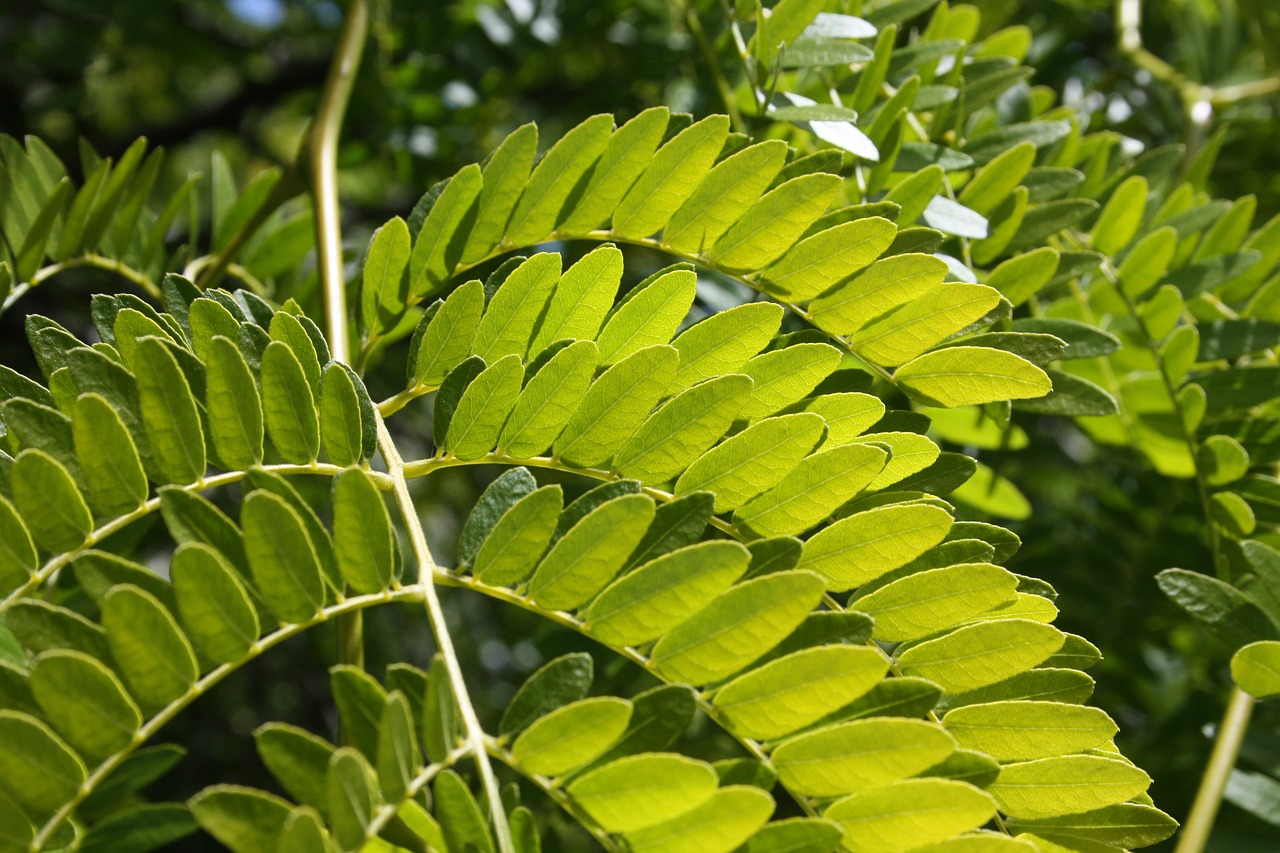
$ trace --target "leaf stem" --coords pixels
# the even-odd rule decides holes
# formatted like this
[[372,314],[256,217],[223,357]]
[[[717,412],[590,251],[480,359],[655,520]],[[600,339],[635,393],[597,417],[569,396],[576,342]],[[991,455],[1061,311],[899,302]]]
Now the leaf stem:
[[511,753],[500,746],[494,738],[486,738],[486,745],[489,755],[521,774],[578,823],[609,853],[620,853],[623,849],[613,837],[580,808],[566,792],[544,776],[527,772],[519,767]]
[[363,51],[368,29],[369,14],[367,0],[353,0],[340,33],[338,47],[329,70],[309,138],[312,191],[314,199],[318,265],[324,302],[329,344],[335,360],[345,363],[350,361],[345,281],[342,259],[341,226],[338,191],[337,150],[341,127]]
[[731,88],[722,70],[714,48],[710,42],[694,8],[685,0],[680,1],[689,30],[697,42],[735,129],[740,132],[747,133],[748,129]]
[[1231,695],[1216,737],[1214,747],[1191,810],[1182,831],[1175,853],[1200,853],[1205,849],[1231,773],[1236,763],[1247,728],[1255,700],[1237,686],[1233,686]]
[[[343,363],[350,361],[346,287],[342,256],[341,220],[339,202],[337,156],[340,132],[367,36],[369,17],[367,0],[353,0],[348,11],[320,98],[320,102],[307,140],[315,217],[317,262],[329,346],[334,360]],[[355,613],[340,619],[337,624],[338,661],[364,669],[363,614]]]
[[[1131,297],[1121,289],[1118,275],[1105,257],[1099,268],[1103,275],[1123,301],[1129,314],[1135,325],[1142,340],[1156,364],[1163,385],[1169,398],[1181,437],[1189,455],[1198,496],[1205,520],[1214,573],[1217,578],[1225,582],[1231,582],[1231,568],[1221,551],[1222,544],[1221,535],[1212,513],[1209,483],[1200,463],[1198,452],[1199,447],[1192,430],[1188,427],[1182,402],[1157,345],[1148,332],[1141,316]],[[1082,238],[1075,234],[1074,240],[1080,247],[1084,245]]]
[[[84,551],[93,547],[108,537],[160,508],[162,502],[158,496],[150,499],[132,511],[108,521],[89,533],[84,542],[74,548],[55,555],[46,562],[22,584],[0,599],[0,615],[18,600],[40,586],[59,570]],[[312,474],[337,477],[345,468],[326,463],[315,463],[311,465],[278,464],[261,466],[257,469],[284,475]],[[197,492],[241,481],[247,476],[248,471],[233,471],[218,474],[178,488],[184,491]],[[377,486],[384,491],[391,488],[390,479],[382,472],[368,471]]]
[[443,659],[464,726],[467,741],[470,745],[488,799],[499,848],[503,853],[515,853],[513,841],[502,803],[501,791],[486,750],[485,735],[469,697],[468,690],[434,583],[439,568],[431,555],[423,528],[408,488],[404,462],[382,418],[378,417],[378,444],[393,483],[394,494],[409,536],[411,546],[419,568],[419,586],[423,589],[425,606],[438,649]]
[[90,794],[139,746],[147,741],[190,704],[226,677],[239,670],[241,666],[288,639],[332,618],[386,602],[415,600],[423,595],[423,589],[415,585],[346,599],[321,610],[312,618],[301,622],[286,624],[255,642],[241,661],[219,665],[195,681],[183,695],[174,700],[154,715],[135,732],[129,746],[106,759],[91,771],[73,797],[47,819],[28,849],[33,853],[42,850],[53,834],[83,800]]

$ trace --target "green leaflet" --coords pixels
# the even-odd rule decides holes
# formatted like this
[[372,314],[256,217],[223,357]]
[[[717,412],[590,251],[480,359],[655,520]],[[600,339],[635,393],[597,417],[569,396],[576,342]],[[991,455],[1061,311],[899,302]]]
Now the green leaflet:
[[378,727],[378,746],[376,756],[378,784],[383,797],[392,802],[404,800],[412,777],[419,769],[422,761],[414,732],[414,721],[409,702],[403,693],[396,691],[388,695]]
[[299,319],[286,311],[279,311],[274,314],[270,322],[269,333],[271,340],[285,343],[290,349],[298,360],[313,397],[319,397],[322,372],[320,360],[316,347]]
[[346,738],[358,750],[367,755],[375,755],[378,737],[378,726],[388,693],[372,676],[357,667],[343,664],[330,669],[330,686]]
[[761,577],[738,585],[714,600],[690,619],[678,625],[658,641],[650,655],[654,665],[669,679],[693,684],[707,684],[734,674],[766,653],[798,626],[812,609],[824,591],[821,579],[810,572],[786,572]]
[[522,498],[535,490],[537,483],[527,469],[522,467],[507,470],[486,487],[466,521],[458,539],[457,552],[459,565],[466,566],[473,563],[480,548],[502,516]]
[[663,242],[677,252],[694,255],[707,253],[717,241],[766,190],[785,163],[787,147],[781,140],[769,140],[748,147],[731,155],[715,165],[671,219],[663,231]]
[[837,848],[843,833],[839,826],[824,820],[809,818],[793,818],[771,822],[760,829],[743,845],[744,853],[833,853]]
[[1259,699],[1271,699],[1280,693],[1280,642],[1272,641],[1258,641],[1245,646],[1235,653],[1231,661],[1231,669],[1233,680],[1242,690]]
[[1034,819],[1081,813],[1124,802],[1146,791],[1152,780],[1146,773],[1126,761],[1092,755],[1070,755],[1003,765],[999,778],[989,787],[1000,806],[1001,811],[1011,818]]
[[321,437],[330,462],[340,466],[353,465],[361,459],[363,444],[362,410],[354,379],[341,364],[333,362],[324,370],[319,403],[319,425]]
[[313,617],[324,601],[324,583],[318,557],[299,515],[285,500],[274,494],[258,491],[250,494],[244,501],[240,518],[244,529],[244,545],[257,589],[270,610],[283,622],[301,622]]
[[365,829],[371,820],[374,806],[374,795],[372,789],[372,772],[367,760],[360,752],[350,747],[340,747],[330,759],[326,780],[328,811],[328,816],[333,838],[339,851],[351,853],[360,849],[366,841]]
[[821,436],[824,425],[821,417],[808,413],[799,413],[762,420],[705,453],[682,474],[676,484],[675,493],[681,495],[696,491],[710,491],[716,494],[715,510],[719,512],[736,509],[758,494],[776,485],[812,450]]
[[772,190],[752,206],[714,246],[710,254],[713,263],[729,271],[759,270],[781,257],[795,242],[827,209],[841,186],[842,180],[838,175],[817,173],[794,178]]
[[707,451],[727,430],[740,413],[752,390],[751,378],[733,373],[711,379],[687,389],[670,399],[654,412],[620,449],[613,460],[613,467],[623,476],[654,484],[662,483],[683,472],[692,461]]
[[611,365],[624,359],[644,348],[668,343],[692,306],[696,293],[697,277],[691,270],[678,269],[662,274],[636,291],[632,291],[607,320],[598,340],[601,364]]
[[845,830],[844,846],[855,853],[869,853],[919,846],[980,827],[995,814],[995,804],[989,795],[974,787],[959,781],[927,778],[905,780],[845,798],[826,809],[824,816],[840,824]]
[[393,328],[405,311],[408,297],[405,273],[410,257],[410,236],[408,226],[401,217],[395,217],[373,232],[364,262],[360,292],[361,320],[368,336],[375,337]]
[[957,625],[977,615],[1015,601],[1017,578],[1001,567],[982,563],[967,563],[922,572],[899,579],[857,600],[850,606],[875,618],[875,639],[894,642],[917,639]]
[[[154,337],[167,342],[176,343],[172,333],[158,322],[159,315],[153,313],[149,315],[132,308],[124,308],[117,313],[114,326],[115,343],[125,367],[137,373],[137,341],[144,337]],[[53,355],[47,351],[52,341],[45,341],[44,356],[47,361]],[[46,333],[52,329],[45,329]]]
[[839,367],[843,354],[836,348],[824,343],[801,343],[760,354],[751,359],[740,369],[754,381],[752,399],[742,412],[742,418],[754,420],[773,414],[801,400]]
[[945,702],[948,707],[954,708],[991,702],[1023,700],[1034,701],[1048,701],[1073,704],[1080,704],[1088,700],[1093,691],[1094,680],[1085,673],[1074,669],[1060,669],[1043,664],[1037,668],[1023,672],[992,685],[957,694],[947,696]]
[[1161,280],[1173,259],[1178,245],[1178,234],[1174,228],[1167,226],[1153,231],[1145,236],[1126,254],[1118,272],[1120,287],[1124,294],[1132,298],[1141,297]]
[[[1059,842],[1069,850],[1087,845],[1112,845],[1125,848],[1149,846],[1169,838],[1178,828],[1177,822],[1154,807],[1135,803],[1123,803],[1086,813],[1052,818],[1008,820],[1007,825],[1010,830],[1018,834],[1033,833]],[[1101,853],[1111,853],[1105,848],[1101,848]]]
[[536,324],[561,276],[561,257],[558,252],[536,254],[516,267],[502,283],[490,301],[477,330],[472,351],[490,364],[507,355],[525,356],[529,351]]
[[958,346],[927,353],[898,368],[894,377],[897,384],[912,397],[927,404],[947,408],[1001,401],[1042,397],[1051,390],[1051,383],[1044,371],[1012,353],[980,347]]
[[624,758],[591,771],[569,785],[567,791],[592,819],[608,831],[630,833],[689,812],[712,797],[717,787],[717,775],[710,765],[680,755],[651,753]]
[[368,474],[360,469],[349,469],[339,476],[334,487],[333,512],[333,543],[337,564],[346,583],[357,593],[374,593],[385,589],[391,584],[394,561],[394,536],[389,515],[381,494]]
[[781,306],[768,302],[756,302],[742,305],[715,314],[687,329],[673,343],[680,355],[680,365],[670,390],[678,392],[710,377],[739,371],[749,359],[761,351],[777,333],[784,313]]
[[[78,480],[82,476],[81,466],[75,450],[71,420],[65,413],[52,408],[48,408],[24,399],[7,401],[0,409],[1,415],[9,431],[9,445],[14,453],[29,448],[45,451],[56,459]],[[59,371],[56,376],[62,377],[65,372]]]
[[324,828],[319,813],[305,805],[293,808],[281,828],[274,853],[333,853],[334,849],[332,841]]
[[585,697],[590,688],[593,676],[592,658],[587,653],[572,653],[549,661],[531,675],[520,688],[507,706],[499,725],[499,734],[506,739],[517,735],[537,719],[557,708]]
[[1060,254],[1052,247],[1042,247],[1008,259],[997,266],[989,275],[986,283],[1001,293],[1015,308],[1036,294],[1052,279],[1060,264]]
[[262,460],[264,428],[262,405],[256,381],[237,345],[229,338],[216,334],[207,344],[206,369],[206,406],[214,452],[219,462],[228,470],[242,470],[257,464]]
[[465,167],[452,176],[432,206],[414,242],[409,262],[408,301],[413,302],[444,287],[460,257],[464,242],[457,238],[458,230],[481,192],[483,180],[479,166],[472,164]]
[[960,203],[985,216],[990,214],[1009,196],[1028,173],[1034,162],[1036,154],[1036,144],[1031,141],[1021,141],[1005,150],[976,172],[973,177],[965,186],[958,199]]
[[815,300],[809,308],[814,324],[831,334],[844,335],[852,333],[889,310],[912,300],[940,285],[947,273],[946,263],[933,256],[921,254],[903,254],[877,261],[849,280]]
[[888,669],[888,661],[879,651],[863,646],[838,645],[811,648],[777,659],[732,681],[715,695],[715,705],[728,719],[733,729],[743,736],[759,739],[777,739],[816,721],[862,696],[884,677]]
[[728,134],[729,122],[727,117],[711,115],[683,130],[656,152],[643,173],[613,210],[612,230],[620,236],[633,239],[649,237],[662,229],[706,177]]
[[879,447],[862,444],[849,444],[818,452],[804,459],[774,488],[756,497],[735,511],[734,523],[761,537],[795,535],[814,527],[868,486],[884,467],[889,455]]
[[501,240],[520,193],[529,177],[538,141],[538,130],[535,124],[529,122],[519,127],[504,139],[483,168],[482,183],[475,222],[468,234],[460,259],[464,263],[474,263],[484,258]]
[[957,629],[941,637],[911,647],[897,655],[903,674],[920,676],[932,680],[949,693],[961,692],[995,683],[1029,669],[1041,663],[1062,646],[1064,639],[1062,632],[1052,626],[1023,619],[1011,619],[992,622],[982,622]]
[[861,435],[883,417],[885,410],[883,402],[873,395],[856,392],[846,392],[820,396],[807,403],[804,410],[822,416],[827,426],[827,434],[818,449],[826,449],[846,443]]
[[1137,232],[1144,218],[1148,191],[1148,181],[1143,177],[1135,175],[1128,178],[1118,186],[1096,220],[1091,236],[1094,250],[1113,257],[1125,247]]
[[299,803],[316,808],[326,808],[325,772],[335,749],[330,743],[302,729],[282,723],[268,723],[254,730],[255,745],[260,758],[288,795]]
[[113,849],[110,845],[121,845],[117,849],[156,849],[173,843],[197,831],[198,827],[186,804],[156,803],[125,808],[97,822],[84,834],[79,848],[86,851]]
[[68,648],[84,652],[104,662],[111,660],[104,629],[75,612],[40,600],[27,598],[13,602],[4,614],[6,627],[23,647],[36,654],[53,649]]
[[881,217],[867,217],[838,225],[808,237],[788,250],[782,257],[760,273],[766,291],[792,302],[804,302],[817,297],[835,285],[867,267],[889,248],[898,230],[893,223]]
[[841,591],[857,587],[909,562],[941,542],[953,524],[951,515],[941,508],[926,504],[900,504],[879,507],[847,517],[825,528],[806,541],[800,567],[816,572],[825,578],[831,591]]
[[192,389],[173,354],[160,338],[150,336],[137,339],[134,364],[141,416],[148,438],[151,453],[162,483],[185,484],[199,480],[205,474],[206,462],[203,427]]
[[521,381],[524,373],[520,357],[513,353],[500,358],[481,372],[464,390],[449,424],[448,431],[440,443],[442,449],[460,460],[476,459],[493,449],[500,433],[521,392]]
[[313,395],[304,375],[300,362],[286,345],[278,341],[272,341],[262,354],[261,371],[261,388],[266,430],[280,455],[288,462],[296,464],[307,464],[317,459],[320,444],[319,423]]
[[46,724],[29,715],[9,710],[0,710],[0,784],[16,803],[34,815],[47,816],[73,798],[86,777],[86,769],[83,763]]
[[31,691],[49,723],[79,754],[92,761],[98,761],[129,746],[134,734],[143,721],[139,710],[125,692],[118,678],[102,662],[79,652],[64,649],[46,652],[37,658],[30,677]]
[[526,494],[507,509],[492,527],[475,557],[472,572],[482,582],[508,587],[524,580],[537,566],[553,536],[563,503],[562,488],[554,484]]
[[872,490],[882,490],[928,468],[941,457],[940,448],[927,437],[913,432],[875,432],[849,439],[853,443],[866,443],[884,445],[890,452],[890,457],[883,470],[871,483],[868,488]]
[[591,173],[590,181],[568,217],[560,225],[561,230],[569,234],[579,234],[597,227],[606,222],[624,195],[639,177],[651,160],[668,126],[669,112],[666,107],[654,107],[644,111],[626,123],[613,134]]
[[517,737],[511,748],[512,756],[525,771],[551,777],[562,776],[589,763],[601,754],[619,738],[627,728],[632,712],[631,702],[613,697],[594,697],[560,707],[535,721]]
[[572,465],[583,467],[598,466],[607,463],[645,419],[666,390],[675,374],[679,358],[675,348],[668,346],[654,346],[640,350],[609,368],[591,385],[578,408],[553,445],[553,454]]
[[113,659],[132,695],[143,709],[154,711],[183,696],[199,676],[199,669],[194,652],[171,615],[156,598],[137,587],[127,584],[115,587],[107,593],[102,605],[102,622]]
[[39,560],[31,534],[14,505],[4,498],[0,496],[0,594],[6,594],[26,581],[39,567]]
[[1023,701],[1002,701],[956,708],[946,714],[942,723],[956,738],[961,746],[983,752],[1000,761],[1023,761],[1080,752],[1105,745],[1119,729],[1106,713],[1100,709],[1049,701]]
[[340,591],[344,586],[333,550],[331,536],[312,507],[289,481],[281,476],[262,469],[256,469],[249,472],[247,479],[250,487],[276,496],[284,500],[299,518],[318,559],[329,588]]
[[543,453],[559,435],[589,388],[597,364],[598,350],[592,341],[580,340],[560,349],[527,381],[502,429],[497,441],[497,447],[513,458],[529,458]]
[[525,186],[507,226],[507,240],[514,245],[528,245],[547,237],[557,225],[566,201],[581,177],[592,167],[605,151],[613,131],[613,117],[607,114],[599,114],[589,118],[568,132],[541,158]]
[[146,500],[149,490],[145,472],[130,433],[113,407],[99,394],[85,394],[76,399],[72,428],[76,451],[84,476],[87,499],[101,517],[115,517],[134,510]]
[[657,557],[614,582],[601,593],[584,615],[587,630],[598,639],[613,646],[636,646],[655,639],[698,612],[704,604],[725,592],[746,570],[751,554],[737,542],[709,541],[690,545]]
[[190,800],[190,806],[199,825],[234,853],[258,853],[273,850],[290,813],[291,804],[277,796],[245,787],[228,785],[215,785],[203,790]]
[[586,255],[564,272],[554,290],[539,323],[529,353],[534,356],[558,340],[594,341],[617,293],[623,270],[623,255],[613,244],[603,244]]
[[932,289],[891,313],[862,327],[852,336],[851,345],[858,354],[875,364],[888,365],[903,364],[978,320],[998,305],[1002,298],[998,291],[983,285],[951,282]]
[[484,816],[465,782],[453,770],[445,770],[433,783],[435,815],[439,822],[448,850],[464,850],[473,849],[483,853],[493,853],[494,847]]
[[827,797],[876,788],[912,776],[942,761],[956,749],[955,740],[936,724],[922,720],[878,717],[849,722],[823,728],[788,740],[774,751],[773,758],[781,780],[788,789],[804,795]]
[[230,663],[241,660],[259,636],[260,627],[256,611],[247,591],[236,573],[219,552],[202,543],[189,542],[179,546],[171,562],[170,571],[177,608],[184,629],[202,654],[217,663]]
[[18,455],[12,467],[11,478],[14,503],[20,515],[28,524],[33,538],[38,545],[55,554],[70,551],[83,544],[93,528],[92,516],[72,477],[56,459],[41,450],[27,449]]
[[485,304],[483,284],[477,280],[472,280],[454,290],[444,301],[437,312],[430,317],[412,365],[412,379],[415,384],[427,387],[438,387],[447,373],[459,364],[470,354]]
[[688,812],[657,825],[632,832],[628,836],[628,848],[635,853],[727,853],[736,849],[767,821],[775,807],[772,797],[765,791],[745,784],[720,787],[710,798]]
[[658,506],[654,520],[645,536],[628,559],[627,570],[667,553],[698,542],[712,514],[714,495],[702,491],[666,502]]
[[653,499],[643,495],[623,495],[594,509],[575,525],[551,548],[529,583],[529,595],[539,606],[557,610],[569,610],[587,603],[620,571],[627,558],[643,536],[654,514]]
[[84,592],[99,606],[109,589],[117,584],[130,583],[151,594],[171,610],[174,600],[172,586],[165,580],[139,564],[113,554],[96,550],[85,550],[75,556],[72,565],[77,580]]

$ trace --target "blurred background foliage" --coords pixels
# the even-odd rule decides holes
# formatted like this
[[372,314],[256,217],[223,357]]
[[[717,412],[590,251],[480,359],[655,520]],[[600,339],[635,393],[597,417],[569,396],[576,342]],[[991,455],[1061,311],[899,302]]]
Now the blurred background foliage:
[[[356,265],[371,230],[391,215],[404,214],[427,187],[489,150],[517,125],[536,120],[549,140],[593,113],[614,111],[621,120],[660,102],[699,115],[724,109],[688,25],[683,0],[382,0],[375,5],[371,41],[346,121],[341,158],[348,258]],[[212,152],[223,153],[241,184],[266,167],[290,163],[313,111],[343,12],[333,0],[24,0],[0,4],[0,133],[40,135],[76,172],[78,139],[86,139],[103,156],[118,156],[140,135],[170,152],[156,194],[161,199],[194,171],[210,174]],[[1060,591],[1061,628],[1089,637],[1105,654],[1095,700],[1121,723],[1121,749],[1156,778],[1152,796],[1176,818],[1185,815],[1209,750],[1206,729],[1218,719],[1229,683],[1225,653],[1157,590],[1153,575],[1170,566],[1209,570],[1193,488],[1159,475],[1132,450],[1095,445],[1069,420],[1022,415],[1031,446],[1012,454],[983,452],[983,461],[1019,485],[1035,507],[1030,519],[1012,524],[1026,544],[1010,568],[1051,581]],[[1146,147],[1181,141],[1194,149],[1221,128],[1227,138],[1209,189],[1216,198],[1257,194],[1259,223],[1280,211],[1278,95],[1265,92],[1204,111],[1186,97],[1189,84],[1227,88],[1280,75],[1280,5],[1268,0],[1164,0],[1147,8],[1140,39],[1174,76],[1143,67],[1123,40],[1121,0],[974,0],[982,14],[982,36],[1012,23],[1025,24],[1035,36],[1027,63],[1096,129],[1113,128]],[[180,719],[170,731],[192,754],[168,782],[194,790],[215,779],[271,786],[258,767],[249,732],[267,719],[287,720],[322,731],[337,724],[324,686],[334,638],[317,630],[257,662]],[[492,720],[525,676],[542,661],[590,643],[550,630],[549,623],[463,593],[447,598],[466,665],[488,676],[475,698]],[[65,294],[120,287],[105,273],[83,270],[34,292],[0,320],[0,361],[17,366],[31,363],[20,324],[25,313],[45,313],[80,331],[86,300]],[[394,659],[425,665],[433,649],[417,610],[382,608],[369,614],[370,669]],[[433,479],[425,508],[441,554],[451,554],[458,509],[469,509],[488,472],[459,470]],[[1227,805],[1216,841],[1219,850],[1277,850],[1275,830]],[[603,687],[627,694],[645,686],[636,672],[615,661],[603,668]],[[1246,760],[1275,772],[1280,751],[1256,734],[1246,748]],[[724,18],[718,0],[688,0],[714,40]],[[642,275],[660,260],[638,256],[628,274]],[[206,182],[196,200],[207,210],[211,193]]]

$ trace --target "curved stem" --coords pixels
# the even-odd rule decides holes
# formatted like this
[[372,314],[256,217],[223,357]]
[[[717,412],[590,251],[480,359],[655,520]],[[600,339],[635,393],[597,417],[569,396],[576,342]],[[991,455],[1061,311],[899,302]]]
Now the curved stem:
[[334,359],[345,363],[350,361],[337,179],[337,148],[342,123],[366,39],[369,17],[367,0],[353,0],[339,38],[339,44],[323,89],[309,140],[312,189],[314,200],[318,265],[324,301],[329,343]]
[[[317,263],[325,314],[328,343],[334,360],[343,363],[350,362],[349,336],[342,249],[337,160],[338,144],[343,120],[367,36],[369,13],[366,0],[353,0],[342,28],[337,49],[330,66],[308,140],[316,237]],[[339,620],[337,627],[339,661],[364,669],[364,653],[362,614],[356,613]]]
[[496,837],[501,853],[515,853],[513,841],[502,803],[501,791],[486,750],[484,733],[470,699],[468,690],[433,580],[439,569],[430,553],[424,530],[408,489],[404,463],[386,427],[385,421],[379,416],[377,425],[379,448],[393,483],[395,495],[419,570],[419,586],[423,589],[425,605],[438,650],[444,662],[465,731],[466,739],[470,746],[488,799]]
[[[1179,434],[1187,450],[1193,468],[1193,477],[1206,526],[1214,573],[1217,578],[1227,582],[1231,581],[1231,568],[1221,551],[1221,534],[1213,517],[1209,483],[1200,463],[1198,453],[1199,446],[1191,429],[1187,426],[1184,408],[1174,383],[1157,345],[1150,335],[1134,301],[1121,287],[1118,276],[1108,260],[1104,259],[1099,268],[1103,276],[1123,301],[1142,341],[1154,360],[1177,422]],[[1082,249],[1085,245],[1082,237],[1073,234],[1073,241]]]
[[[159,496],[148,500],[134,510],[111,520],[89,533],[82,545],[56,555],[46,562],[22,584],[0,599],[0,615],[15,602],[40,586],[59,570],[79,555],[130,524],[156,511],[162,504]],[[310,465],[280,464],[262,466],[257,469],[284,475],[314,474],[328,476],[337,476],[347,469],[328,463],[314,463]],[[249,471],[234,471],[215,475],[178,488],[184,491],[197,492],[241,481],[248,475]],[[368,471],[377,486],[385,491],[391,488],[390,479],[382,472]]]
[[32,288],[67,270],[86,267],[98,269],[113,273],[136,285],[152,299],[159,300],[163,297],[161,288],[144,273],[129,266],[121,261],[94,253],[89,253],[45,266],[35,272],[31,277],[30,281],[16,285],[0,305],[0,314],[6,310]]
[[471,745],[467,744],[452,751],[441,761],[427,766],[407,784],[404,797],[395,803],[384,803],[376,808],[365,832],[365,837],[370,840],[376,837],[382,830],[397,814],[401,806],[418,794],[421,790],[443,771],[452,767],[471,753]]
[[487,738],[486,745],[489,755],[515,770],[532,783],[590,834],[608,853],[620,853],[623,849],[608,832],[603,829],[572,800],[563,789],[557,786],[548,778],[521,770],[510,752],[504,749],[492,738]]
[[322,610],[309,620],[280,626],[277,630],[253,643],[245,657],[235,663],[219,665],[194,682],[183,695],[170,703],[152,717],[135,732],[130,746],[106,759],[90,772],[74,796],[49,818],[32,841],[29,849],[34,853],[41,850],[64,820],[68,818],[79,804],[90,794],[139,746],[153,736],[179,713],[214,686],[246,663],[288,639],[330,619],[382,603],[397,601],[411,601],[421,598],[424,591],[420,586],[414,585],[346,599]]
[[1216,736],[1215,744],[1190,813],[1184,825],[1175,853],[1199,853],[1205,849],[1231,773],[1235,765],[1248,725],[1255,700],[1236,685],[1232,691],[1224,716]]
[[724,104],[730,116],[734,129],[745,134],[748,129],[731,88],[721,69],[718,57],[692,5],[686,0],[681,0],[687,27],[697,42]]

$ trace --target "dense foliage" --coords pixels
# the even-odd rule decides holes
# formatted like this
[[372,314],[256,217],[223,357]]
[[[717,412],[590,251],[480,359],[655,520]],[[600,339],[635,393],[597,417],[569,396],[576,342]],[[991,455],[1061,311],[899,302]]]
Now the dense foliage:
[[[1222,797],[1241,809],[1219,820],[1215,845],[1266,848],[1280,814],[1268,703],[1246,738],[1254,701],[1280,695],[1280,494],[1271,403],[1280,393],[1280,219],[1255,227],[1268,194],[1218,202],[1209,194],[1229,132],[1208,133],[1216,109],[1256,112],[1271,83],[1231,77],[1269,67],[1265,49],[1236,51],[1237,69],[1175,69],[1128,37],[1136,4],[1121,4],[1117,25],[1126,55],[1159,86],[1132,89],[1178,105],[1142,114],[1157,146],[1094,127],[1095,80],[1067,106],[1022,63],[1082,25],[1056,9],[1020,23],[1012,4],[780,2],[765,11],[756,4],[566,8],[458,4],[438,25],[455,35],[458,63],[420,52],[426,22],[395,5],[376,6],[342,156],[354,233],[391,215],[334,268],[333,169],[318,156],[345,109],[342,75],[325,78],[332,7],[183,3],[184,39],[257,41],[273,27],[303,59],[299,108],[236,116],[256,84],[186,115],[163,83],[148,108],[167,117],[158,136],[245,120],[281,165],[253,170],[239,145],[214,145],[208,179],[185,174],[204,141],[165,154],[140,139],[102,158],[139,125],[128,96],[71,156],[61,120],[32,94],[12,124],[38,123],[51,139],[0,137],[0,288],[29,345],[0,370],[0,412],[10,451],[0,459],[0,847],[140,850],[213,839],[236,851],[353,849],[904,850],[1111,850],[1160,844],[1178,827],[1146,794],[1181,818],[1199,782],[1182,849],[1203,849]],[[128,63],[225,67],[226,57],[181,58],[182,40],[144,51],[140,35]],[[1212,24],[1251,47],[1266,14],[1232,6]],[[1231,693],[1208,773],[1200,727]],[[363,1],[347,10],[339,51],[363,44]],[[50,34],[69,39],[93,14],[70,5]],[[77,310],[72,284],[83,275],[100,292]],[[1046,82],[1083,79],[1064,61],[1043,70]],[[117,25],[132,36],[156,22],[124,16]]]

